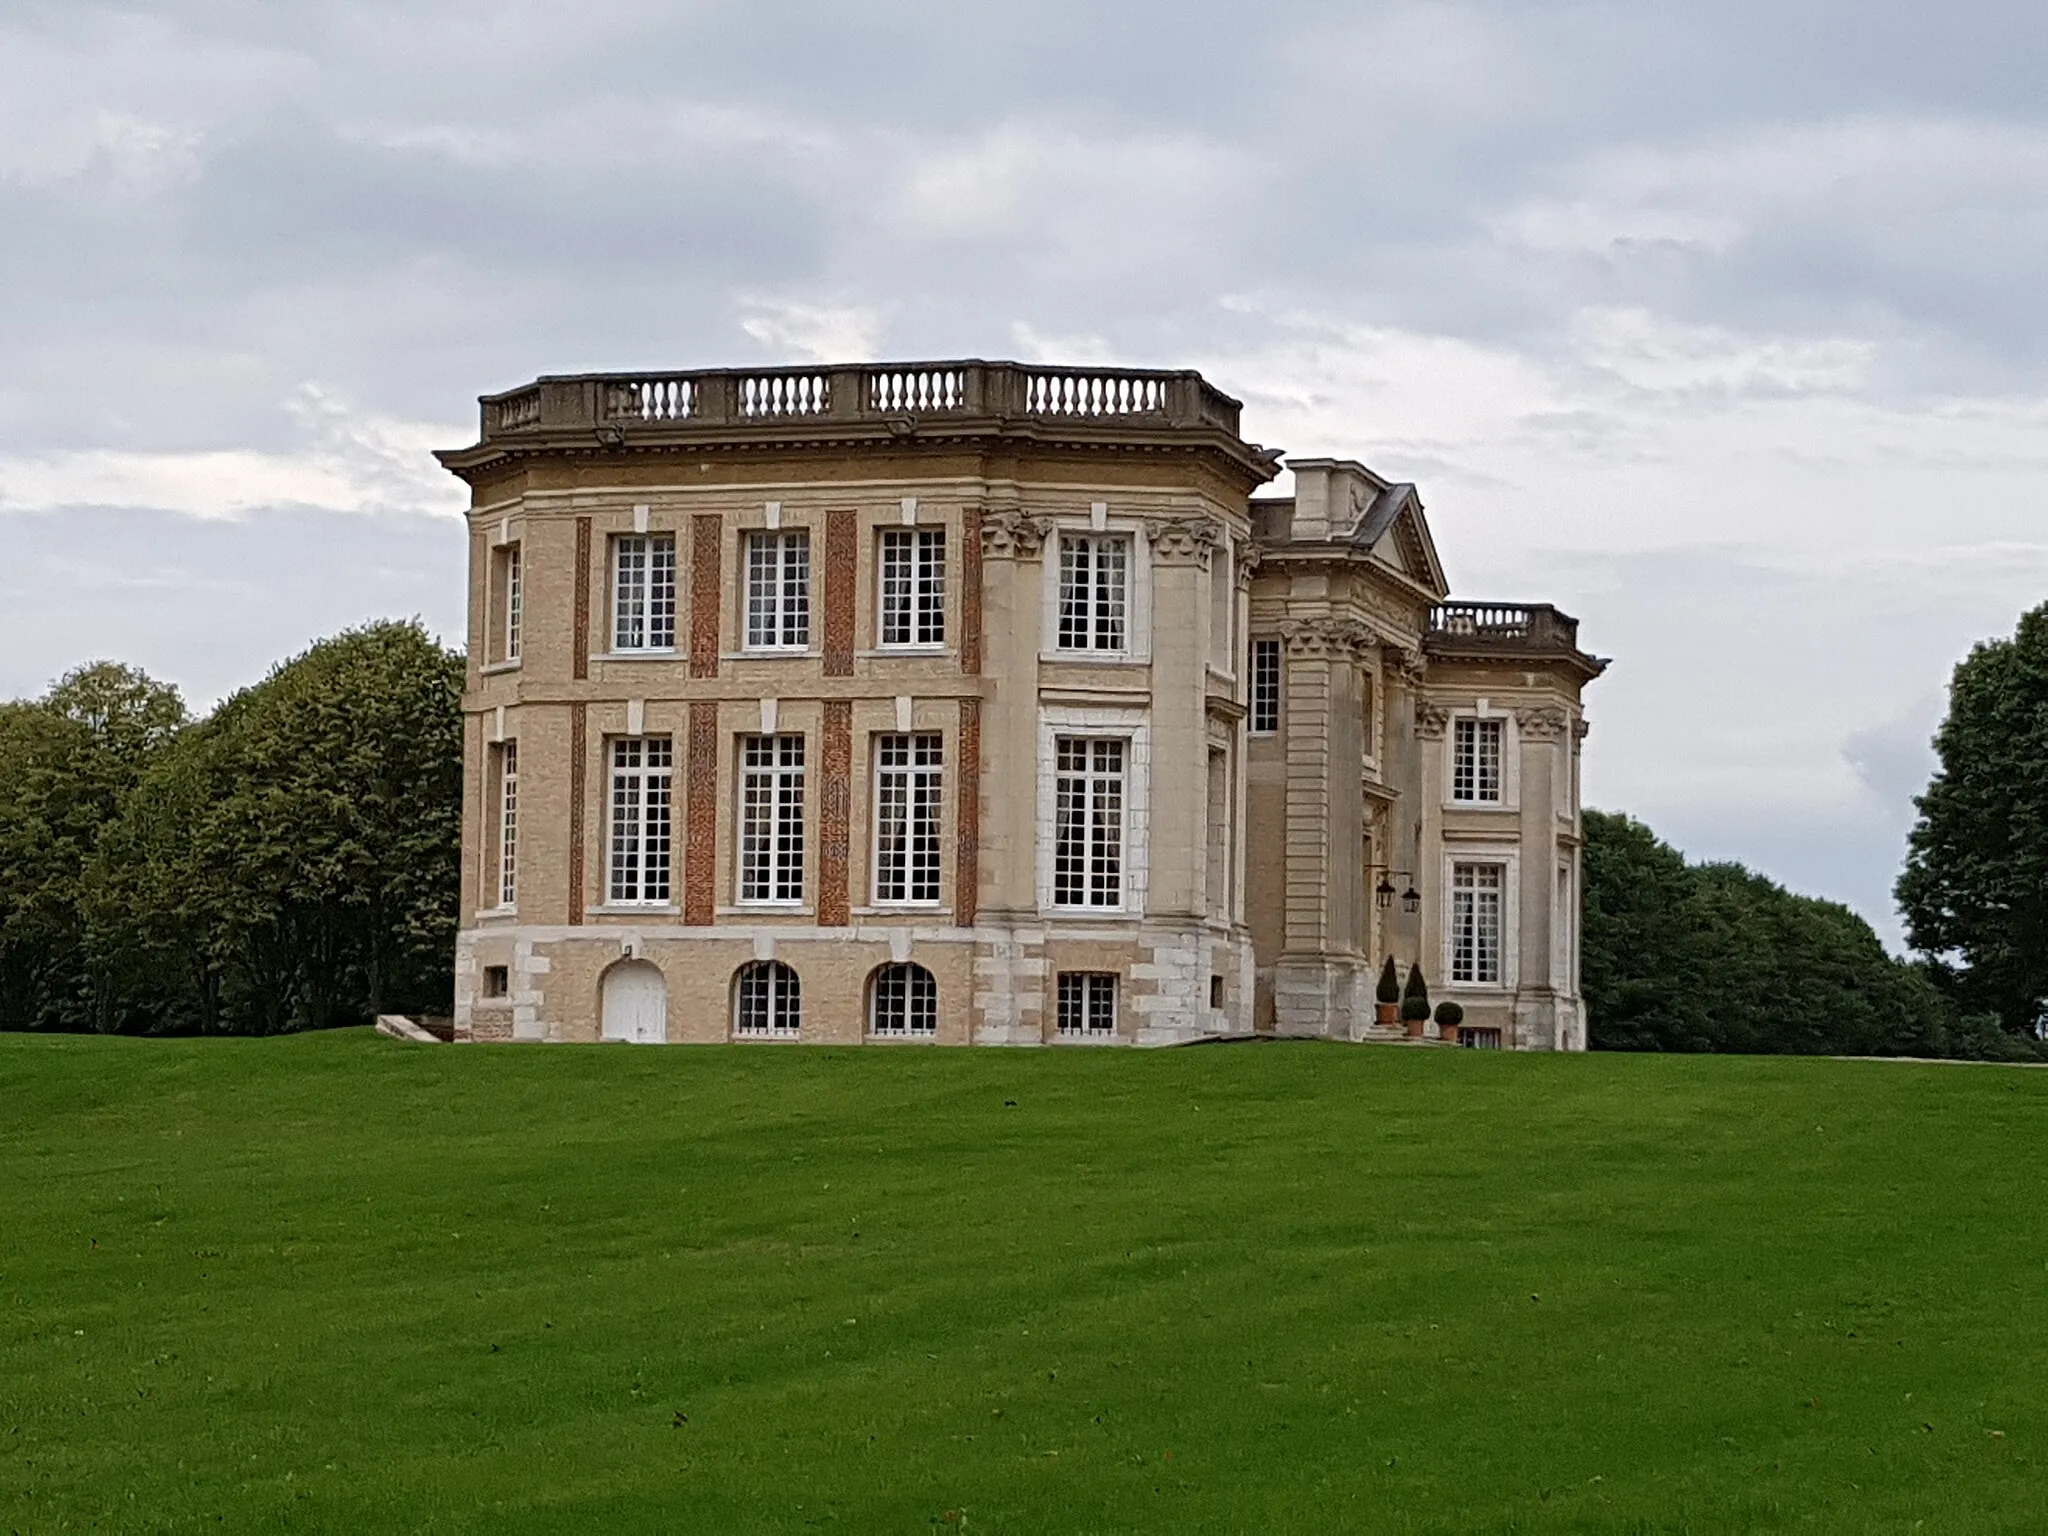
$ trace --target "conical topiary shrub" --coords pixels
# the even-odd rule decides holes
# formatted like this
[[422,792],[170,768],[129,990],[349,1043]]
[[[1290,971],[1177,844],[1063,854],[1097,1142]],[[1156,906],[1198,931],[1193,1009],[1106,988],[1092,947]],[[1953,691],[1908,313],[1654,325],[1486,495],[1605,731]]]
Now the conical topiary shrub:
[[1394,958],[1390,954],[1386,959],[1377,984],[1375,1020],[1379,1026],[1394,1027],[1399,1023],[1400,986]]
[[1401,1018],[1408,1023],[1411,1037],[1420,1037],[1431,1014],[1431,1007],[1425,979],[1418,963],[1411,967],[1400,1005]]

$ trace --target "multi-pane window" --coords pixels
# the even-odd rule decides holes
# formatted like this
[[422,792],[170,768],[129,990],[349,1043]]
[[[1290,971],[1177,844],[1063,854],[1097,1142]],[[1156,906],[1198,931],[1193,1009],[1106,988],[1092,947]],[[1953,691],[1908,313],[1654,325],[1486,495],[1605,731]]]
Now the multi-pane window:
[[879,1036],[927,1036],[935,1034],[937,1018],[937,992],[935,979],[927,969],[914,963],[896,963],[883,966],[874,975],[870,1000],[870,1031]]
[[807,531],[749,533],[745,544],[747,597],[745,645],[749,649],[806,648],[810,642],[810,549]]
[[1250,660],[1249,729],[1252,734],[1273,734],[1279,730],[1281,693],[1281,642],[1274,639],[1259,639],[1252,642]]
[[1126,741],[1114,738],[1058,737],[1055,746],[1055,823],[1053,903],[1062,907],[1120,908],[1124,901],[1124,825]]
[[1499,803],[1502,798],[1502,761],[1503,721],[1498,718],[1460,717],[1453,722],[1453,758],[1452,799],[1458,803]]
[[614,651],[667,650],[675,647],[676,603],[676,546],[673,534],[621,536],[614,541],[614,624],[613,647]]
[[1504,865],[1490,862],[1458,862],[1453,865],[1451,931],[1451,979],[1453,983],[1498,984],[1502,981],[1502,926]]
[[508,662],[520,659],[523,598],[521,545],[514,543],[507,547],[504,558],[504,588],[505,600],[503,645],[504,657]]
[[518,750],[516,742],[505,742],[499,750],[499,833],[497,882],[499,905],[505,909],[516,905],[518,826]]
[[668,904],[671,892],[673,748],[669,737],[632,737],[611,742],[609,901],[615,904]]
[[883,532],[881,543],[880,643],[885,646],[938,645],[945,641],[945,531],[897,529]]
[[1060,537],[1059,604],[1057,637],[1060,650],[1120,652],[1126,649],[1130,542],[1124,535],[1067,535]]
[[1057,1028],[1062,1037],[1102,1037],[1115,1033],[1117,978],[1114,973],[1064,972],[1058,976],[1057,1001]]
[[936,903],[940,898],[940,856],[943,749],[939,733],[882,735],[877,740],[875,900],[879,903]]
[[779,961],[757,961],[740,968],[735,987],[735,1031],[744,1036],[792,1037],[799,1034],[801,1023],[801,986],[796,970]]
[[804,822],[805,774],[805,742],[800,734],[750,736],[742,739],[739,898],[742,902],[801,902],[804,892],[805,833]]

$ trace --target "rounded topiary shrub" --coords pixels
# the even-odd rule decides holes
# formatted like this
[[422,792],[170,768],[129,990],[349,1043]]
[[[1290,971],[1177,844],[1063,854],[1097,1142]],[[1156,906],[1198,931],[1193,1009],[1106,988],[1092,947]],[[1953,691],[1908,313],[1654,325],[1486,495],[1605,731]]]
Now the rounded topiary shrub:
[[1409,996],[1403,1000],[1401,1006],[1401,1017],[1407,1021],[1427,1021],[1431,1015],[1431,1006],[1426,996]]
[[1456,1026],[1462,1023],[1464,1015],[1462,1007],[1454,1001],[1446,1000],[1437,1005],[1434,1017],[1439,1026]]

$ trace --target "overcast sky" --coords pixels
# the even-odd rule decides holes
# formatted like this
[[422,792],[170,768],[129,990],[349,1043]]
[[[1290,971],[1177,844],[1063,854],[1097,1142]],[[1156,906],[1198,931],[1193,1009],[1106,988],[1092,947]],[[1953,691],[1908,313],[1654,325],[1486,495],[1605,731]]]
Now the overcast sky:
[[1953,662],[2048,593],[2048,8],[2035,3],[1707,0],[1689,4],[927,4],[190,0],[136,5],[0,1],[0,696],[29,695],[86,658],[131,660],[207,705],[321,634],[374,617],[416,615],[453,641],[461,636],[460,488],[426,454],[474,437],[474,397],[550,371],[971,355],[1196,367],[1246,403],[1246,435],[1296,454],[1343,454],[1419,484],[1458,595],[1560,603],[1614,668],[1589,691],[1588,803],[1634,812],[1695,856],[1737,857],[1801,889],[1846,900],[1895,937],[1889,892]]

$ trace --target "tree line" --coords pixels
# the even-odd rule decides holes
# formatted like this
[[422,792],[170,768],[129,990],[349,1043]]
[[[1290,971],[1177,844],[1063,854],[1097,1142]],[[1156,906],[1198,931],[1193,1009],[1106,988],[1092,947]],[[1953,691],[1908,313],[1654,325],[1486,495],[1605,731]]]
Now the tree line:
[[[412,623],[378,623],[320,642],[197,720],[173,688],[113,662],[78,668],[37,700],[0,704],[0,1029],[262,1034],[363,1022],[380,1012],[444,1012],[450,1004],[459,886],[463,660]],[[1794,894],[1737,864],[1693,864],[1630,817],[1587,811],[1581,969],[1594,1047],[1612,1049],[2005,1057],[2036,1054],[2048,1009],[2048,604],[2022,618],[2014,637],[1980,644],[1955,670],[1949,714],[1935,742],[1941,767],[1924,795],[1897,892],[1915,958],[1891,957],[1866,922],[1839,904]]]
[[119,664],[99,662],[69,673],[38,700],[0,704],[0,1028],[147,1033],[262,1034],[363,1022],[380,1012],[446,1012],[451,1002],[460,846],[462,657],[436,646],[418,624],[379,623],[322,641],[195,721],[175,689]]

